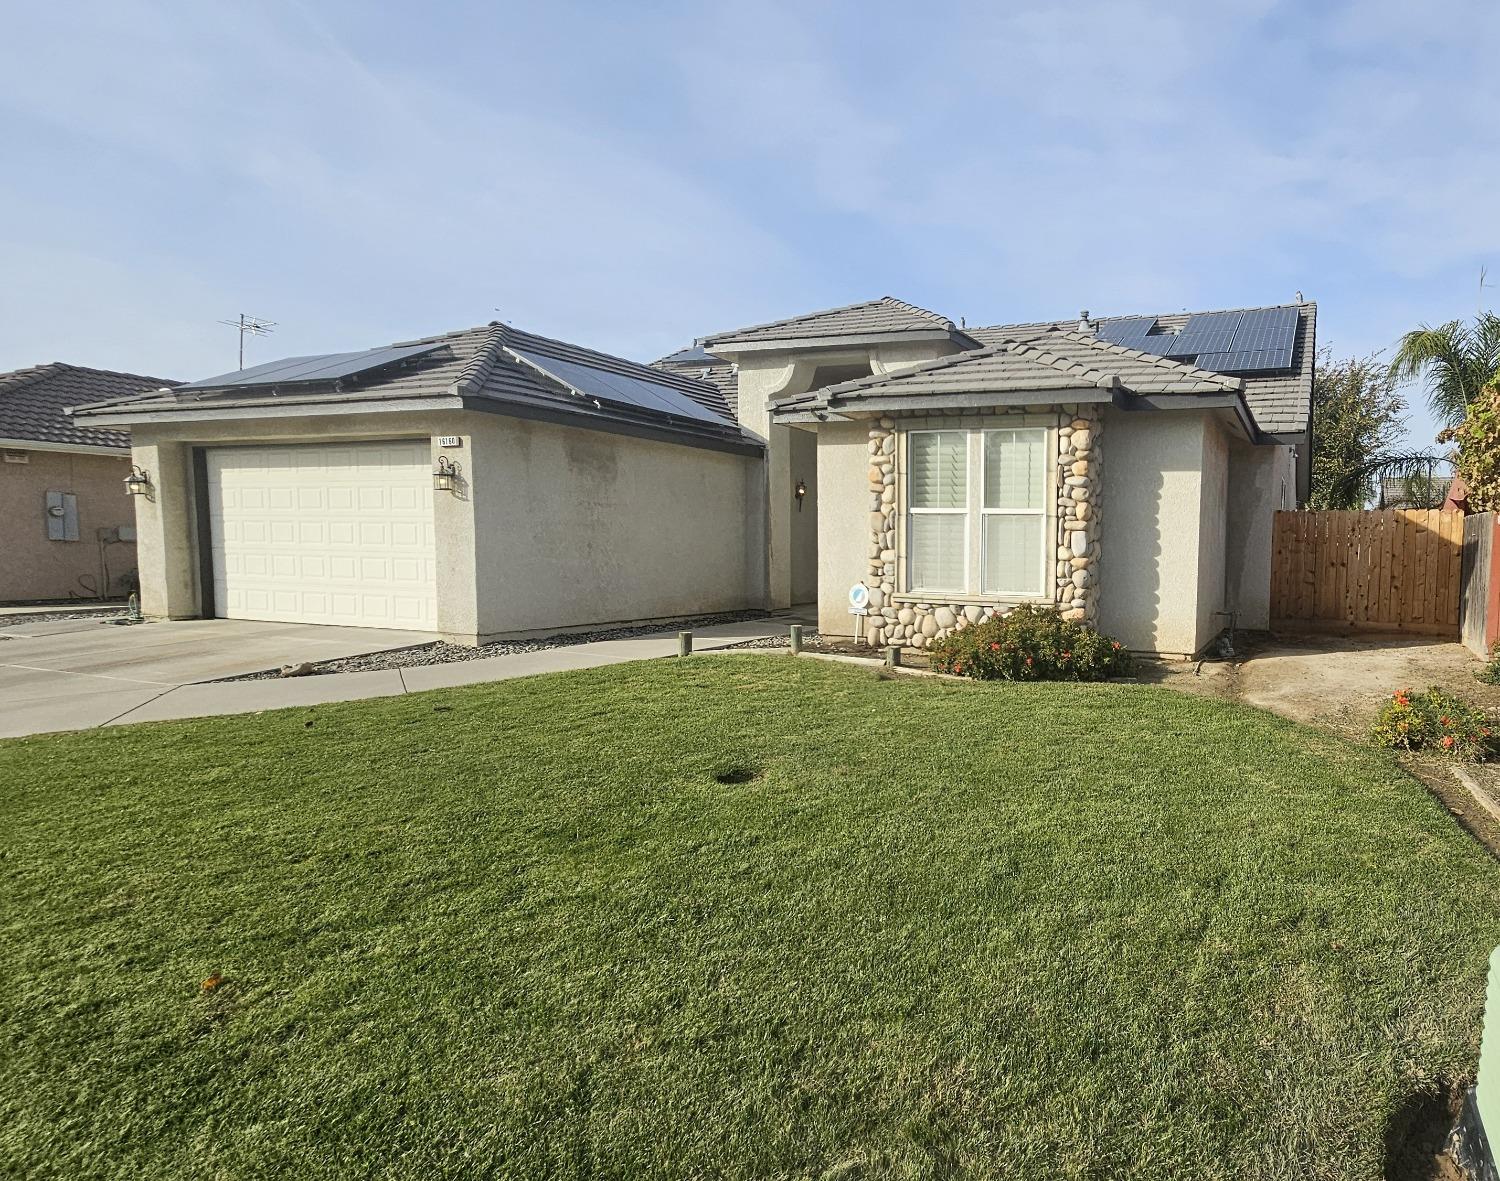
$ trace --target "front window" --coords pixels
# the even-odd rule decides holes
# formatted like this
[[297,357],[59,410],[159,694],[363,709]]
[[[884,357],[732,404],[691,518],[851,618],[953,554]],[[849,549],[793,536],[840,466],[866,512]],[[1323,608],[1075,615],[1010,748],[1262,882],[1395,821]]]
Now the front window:
[[915,431],[908,434],[906,490],[907,522],[907,589],[913,592],[1019,598],[1043,596],[1046,570],[1046,431],[1040,427],[967,431]]

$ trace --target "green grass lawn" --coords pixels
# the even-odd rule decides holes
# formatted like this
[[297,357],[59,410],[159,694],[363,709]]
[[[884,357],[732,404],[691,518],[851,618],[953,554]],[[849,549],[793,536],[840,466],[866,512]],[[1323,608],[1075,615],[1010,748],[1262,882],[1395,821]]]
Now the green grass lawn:
[[[1388,1117],[1476,1061],[1485,957],[1500,937],[1500,868],[1389,758],[1252,710],[1142,686],[977,685],[878,677],[826,662],[746,655],[657,662],[371,702],[0,742],[0,1173],[36,1177],[302,1177],[1380,1177]],[[736,768],[763,772],[745,784],[715,780]],[[228,982],[210,994],[199,983],[217,970]]]

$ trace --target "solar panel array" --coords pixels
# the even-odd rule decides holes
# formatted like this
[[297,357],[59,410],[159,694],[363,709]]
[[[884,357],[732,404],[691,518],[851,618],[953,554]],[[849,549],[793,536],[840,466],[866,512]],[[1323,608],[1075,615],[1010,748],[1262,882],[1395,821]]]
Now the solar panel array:
[[1159,322],[1152,317],[1134,317],[1108,321],[1100,325],[1098,337],[1113,343],[1219,372],[1239,373],[1292,368],[1298,313],[1294,307],[1242,311],[1214,312],[1191,315],[1180,332],[1153,331]]
[[337,381],[431,352],[446,346],[441,343],[428,343],[419,345],[391,346],[355,352],[285,358],[176,387],[177,391],[252,386],[271,386],[295,383]]
[[616,404],[722,426],[726,425],[724,419],[696,403],[685,394],[671,387],[634,376],[626,375],[507,346],[511,353],[580,394]]

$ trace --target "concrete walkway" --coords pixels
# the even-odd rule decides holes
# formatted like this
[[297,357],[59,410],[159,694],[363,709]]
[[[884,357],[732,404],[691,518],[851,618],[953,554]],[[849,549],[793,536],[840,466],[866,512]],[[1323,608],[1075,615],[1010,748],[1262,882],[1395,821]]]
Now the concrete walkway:
[[[211,683],[91,684],[29,703],[24,709],[0,702],[0,735],[9,737],[40,732],[182,718],[223,715],[379,697],[676,655],[677,628],[650,634],[450,663],[398,669],[280,679]],[[812,616],[785,612],[768,619],[694,629],[694,651],[711,651],[753,639],[785,635],[791,623],[815,624]],[[0,698],[4,698],[5,660],[12,659],[12,648],[0,644]],[[109,695],[107,702],[80,700],[80,693]],[[230,621],[203,621],[203,628]],[[371,643],[370,650],[393,645]]]

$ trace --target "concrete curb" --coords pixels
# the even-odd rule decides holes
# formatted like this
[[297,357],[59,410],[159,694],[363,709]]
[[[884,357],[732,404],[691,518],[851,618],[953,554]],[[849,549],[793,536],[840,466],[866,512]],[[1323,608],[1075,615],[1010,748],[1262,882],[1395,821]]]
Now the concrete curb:
[[1454,775],[1476,801],[1494,821],[1500,822],[1500,802],[1473,777],[1467,770],[1460,766],[1454,764],[1451,768]]

